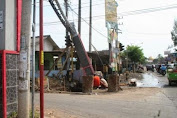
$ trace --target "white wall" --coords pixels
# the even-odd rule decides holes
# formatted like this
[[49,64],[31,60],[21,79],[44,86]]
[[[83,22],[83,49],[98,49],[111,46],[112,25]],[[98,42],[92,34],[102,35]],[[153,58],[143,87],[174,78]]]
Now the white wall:
[[0,0],[0,11],[3,11],[3,29],[0,29],[0,50],[16,50],[16,0]]

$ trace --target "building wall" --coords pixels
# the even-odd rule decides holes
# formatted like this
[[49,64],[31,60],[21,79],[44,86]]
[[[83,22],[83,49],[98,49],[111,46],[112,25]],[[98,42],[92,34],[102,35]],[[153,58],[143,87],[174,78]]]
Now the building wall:
[[[54,62],[53,57],[53,55],[49,53],[48,53],[44,53],[44,70],[49,70],[50,68],[50,66],[51,68]],[[35,61],[35,70],[38,71],[39,69],[39,54],[40,53],[36,52]],[[47,63],[48,60],[49,63]]]
[[[6,54],[6,93],[7,97],[6,95],[7,100],[6,98],[7,108],[7,113],[8,117],[12,112],[17,112],[17,111],[18,101],[17,103],[18,96],[17,91],[18,93],[18,82],[17,84],[18,76],[18,61],[19,59],[18,55],[14,54]],[[0,118],[4,117],[3,116],[3,108],[2,101],[3,103],[2,99],[3,97],[2,90],[2,54],[0,54]]]
[[0,11],[4,12],[3,13],[3,22],[0,23],[3,24],[3,29],[0,29],[0,38],[1,36],[0,40],[1,44],[0,42],[0,50],[4,50],[2,49],[9,50],[16,50],[16,0],[0,0]]
[[[7,50],[16,51],[16,0],[0,0],[0,40],[0,50]],[[18,86],[17,82],[18,74],[18,68],[17,63],[19,59],[18,60],[18,55],[10,54],[6,54],[6,79],[7,83],[6,85],[7,97],[6,102],[7,100],[7,113],[8,115],[13,112],[17,111],[17,97],[17,90]],[[2,118],[3,117],[2,112],[3,112],[2,107],[2,56],[0,56],[0,118]]]
[[[0,15],[1,18],[0,19],[2,18],[2,21],[0,21],[0,24],[3,25],[4,28],[4,21],[6,20],[4,18],[5,17],[5,14],[4,13],[5,13],[5,0],[0,0],[0,14],[2,12],[2,16]],[[2,50],[5,49],[5,30],[4,29],[0,29],[0,36],[1,38],[0,38],[0,50]],[[3,18],[2,18],[3,17]]]
[[[49,38],[44,38],[44,51],[53,51],[53,46],[49,40],[47,39]],[[36,49],[34,50],[39,51],[39,40],[36,40],[36,48],[35,46]]]
[[52,67],[54,60],[53,59],[53,55],[49,53],[45,53],[44,56],[45,56],[44,59],[44,70],[48,70]]
[[17,64],[18,66],[19,55],[11,54],[6,54],[6,74],[7,72],[6,76],[7,82],[6,87],[7,85],[6,89],[7,87],[6,91],[7,89],[7,114],[10,115],[10,113],[15,112],[17,112],[18,100],[18,82],[17,82],[19,75],[18,77],[18,72],[19,70]]

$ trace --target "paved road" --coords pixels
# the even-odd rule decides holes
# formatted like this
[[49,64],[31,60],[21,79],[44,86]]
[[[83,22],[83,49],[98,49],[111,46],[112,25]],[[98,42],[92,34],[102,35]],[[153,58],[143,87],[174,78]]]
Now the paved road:
[[[118,93],[112,93],[102,92],[101,94],[95,95],[91,95],[69,94],[45,94],[45,102],[46,108],[53,109],[57,110],[55,111],[65,112],[65,116],[61,116],[61,118],[66,118],[67,114],[76,116],[78,118],[176,118],[177,116],[177,87],[175,86],[171,87],[167,86],[168,82],[165,77],[161,77],[157,74],[153,73],[154,79],[155,77],[158,81],[157,83],[161,85],[160,87],[155,88],[154,86],[150,88],[149,87],[143,88],[127,88],[122,91]],[[36,98],[37,105],[39,102],[39,96],[37,93]]]
[[168,86],[168,82],[167,77],[162,75],[155,72],[151,72],[147,71],[149,72],[143,74],[143,78],[145,79],[139,80],[137,82],[137,86],[140,87],[154,87],[163,88],[164,86]]

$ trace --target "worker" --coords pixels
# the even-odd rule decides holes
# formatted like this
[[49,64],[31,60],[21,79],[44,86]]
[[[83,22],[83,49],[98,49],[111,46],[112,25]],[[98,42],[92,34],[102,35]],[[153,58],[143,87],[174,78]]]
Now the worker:
[[95,90],[97,88],[99,88],[100,84],[100,77],[96,74],[94,74],[94,86]]
[[103,74],[105,79],[106,79],[108,72],[108,65],[104,65],[103,68]]
[[100,83],[101,84],[101,88],[106,89],[104,88],[108,88],[108,84],[106,80],[103,78],[101,78]]

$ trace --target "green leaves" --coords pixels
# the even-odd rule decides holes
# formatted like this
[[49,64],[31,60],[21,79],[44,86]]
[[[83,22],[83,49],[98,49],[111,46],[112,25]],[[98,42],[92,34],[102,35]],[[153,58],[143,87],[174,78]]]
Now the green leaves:
[[142,49],[138,46],[130,45],[132,46],[128,46],[127,49],[123,52],[126,53],[122,55],[126,55],[130,61],[131,60],[132,62],[139,63],[145,63],[145,59],[143,51],[143,49]]

